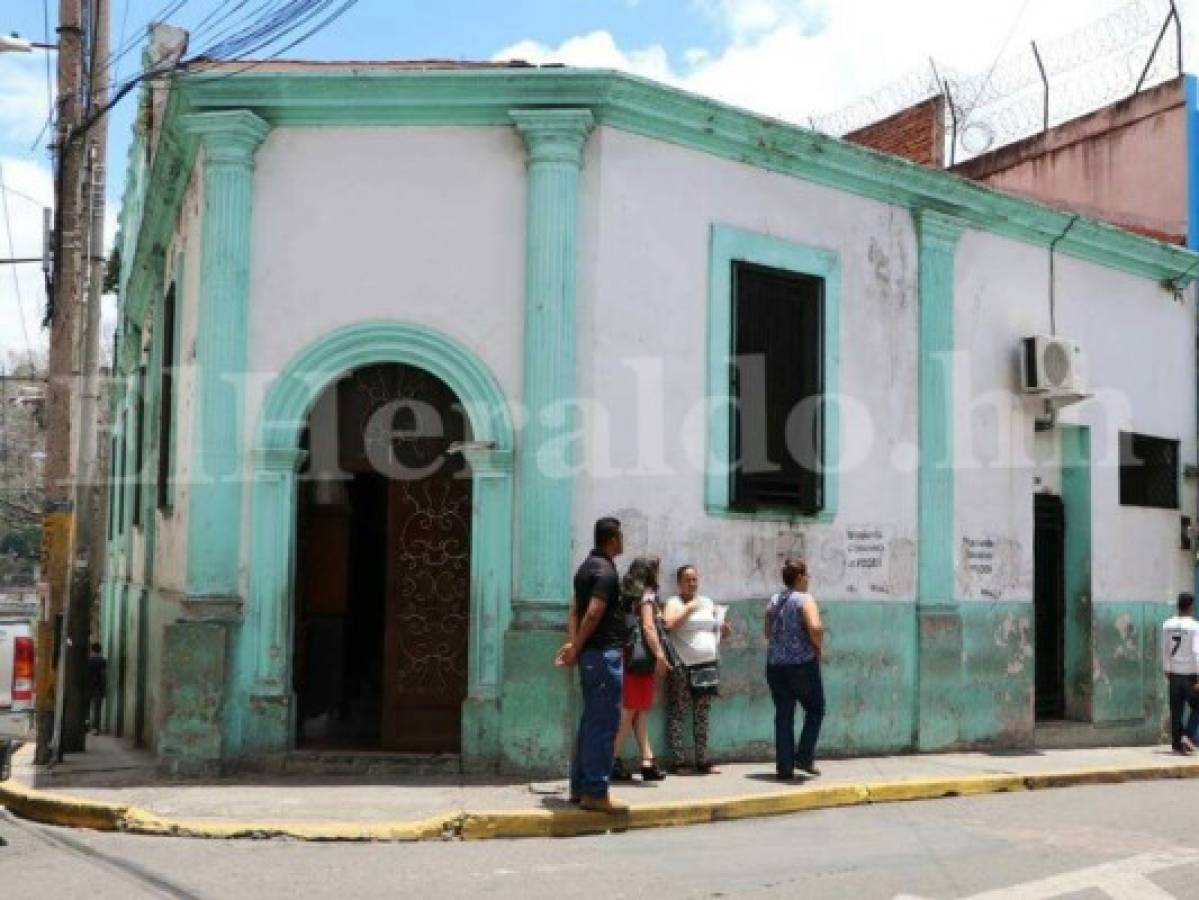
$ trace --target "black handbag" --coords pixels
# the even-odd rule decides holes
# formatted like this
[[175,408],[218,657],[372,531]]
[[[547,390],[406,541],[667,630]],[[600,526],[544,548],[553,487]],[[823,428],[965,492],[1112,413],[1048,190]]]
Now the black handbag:
[[626,657],[626,670],[629,674],[638,675],[647,675],[655,672],[656,660],[646,640],[639,615],[630,627],[628,650]]
[[700,664],[686,668],[689,687],[693,694],[717,694],[720,682],[718,662],[714,662]]
[[682,671],[685,667],[679,655],[668,630],[661,615],[655,612],[655,624],[659,640],[668,664],[672,670]]

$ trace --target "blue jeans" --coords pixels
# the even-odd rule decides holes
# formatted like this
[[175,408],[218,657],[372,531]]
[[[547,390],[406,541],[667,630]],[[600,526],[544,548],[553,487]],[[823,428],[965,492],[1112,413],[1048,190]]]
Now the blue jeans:
[[614,740],[620,723],[624,656],[621,648],[601,649],[587,649],[581,652],[578,659],[583,708],[570,778],[570,793],[572,797],[603,797],[607,795],[614,754]]
[[[797,761],[801,767],[809,767],[814,764],[815,750],[825,710],[825,701],[819,661],[813,661],[796,665],[768,665],[766,671],[767,680],[775,707],[776,770],[782,776],[791,777]],[[794,727],[795,709],[797,703],[804,708],[804,723],[797,747],[795,743]]]

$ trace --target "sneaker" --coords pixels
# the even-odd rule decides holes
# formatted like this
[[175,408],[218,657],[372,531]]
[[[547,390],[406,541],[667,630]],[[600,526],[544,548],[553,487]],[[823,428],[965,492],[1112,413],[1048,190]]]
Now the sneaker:
[[627,813],[629,808],[628,804],[607,796],[599,797],[583,796],[579,803],[580,809],[614,815]]
[[795,776],[794,773],[788,773],[780,771],[775,772],[775,777],[778,781],[787,782],[794,781]]
[[821,775],[821,771],[812,763],[808,764],[801,764],[797,766],[797,770],[799,773],[808,777],[818,777]]
[[697,765],[696,770],[697,774],[702,775],[719,774],[720,770],[715,767],[713,763],[709,762]]
[[623,782],[632,781],[632,774],[626,768],[621,758],[615,758],[610,776],[611,781],[619,781]]
[[1178,755],[1188,756],[1192,754],[1192,750],[1185,744],[1180,743],[1172,745],[1172,751]]

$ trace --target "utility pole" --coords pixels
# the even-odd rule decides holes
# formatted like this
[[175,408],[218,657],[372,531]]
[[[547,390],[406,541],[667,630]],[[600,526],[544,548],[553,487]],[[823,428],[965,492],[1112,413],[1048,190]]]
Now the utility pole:
[[[98,363],[101,320],[101,298],[105,273],[104,240],[107,122],[100,122],[78,138],[87,155],[81,229],[86,229],[84,260],[85,286],[83,292],[86,315],[82,317],[77,359],[79,375],[74,382],[79,389],[77,413],[74,504],[75,522],[67,581],[67,602],[66,631],[69,636],[64,703],[60,708],[61,734],[57,753],[84,751],[86,736],[86,671],[94,590],[93,571],[93,552],[99,515],[97,500],[100,480],[97,428],[99,377]],[[94,0],[88,31],[91,37],[87,69],[90,75],[83,100],[83,116],[86,121],[107,103],[109,80],[109,0]]]
[[83,35],[82,0],[60,0],[58,26],[56,161],[55,246],[53,286],[49,319],[50,341],[46,412],[45,506],[43,516],[43,579],[46,586],[38,635],[36,686],[37,740],[34,761],[43,765],[52,762],[57,709],[61,710],[65,686],[64,669],[68,644],[66,626],[72,534],[74,527],[74,495],[72,479],[72,394],[76,378],[76,358],[81,288],[83,237],[81,230],[82,176],[87,144],[77,136],[83,109]]

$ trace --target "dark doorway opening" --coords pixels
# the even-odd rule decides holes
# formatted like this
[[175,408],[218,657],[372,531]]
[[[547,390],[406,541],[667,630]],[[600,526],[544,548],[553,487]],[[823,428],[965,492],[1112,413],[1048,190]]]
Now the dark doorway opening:
[[445,384],[425,371],[401,365],[379,365],[357,370],[326,390],[310,414],[304,444],[310,456],[301,475],[297,511],[294,678],[297,701],[296,741],[301,748],[378,749],[418,752],[459,752],[461,705],[465,698],[469,628],[471,480],[462,457],[451,446],[468,438],[465,417],[456,396]]
[[341,483],[305,482],[301,484],[296,591],[297,603],[295,671],[296,675],[298,744],[310,746],[376,748],[380,742],[383,622],[385,597],[386,479],[378,475],[358,473]]
[[1064,509],[1061,497],[1039,493],[1034,500],[1034,608],[1035,630],[1035,710],[1037,719],[1059,719],[1065,715],[1065,634]]

